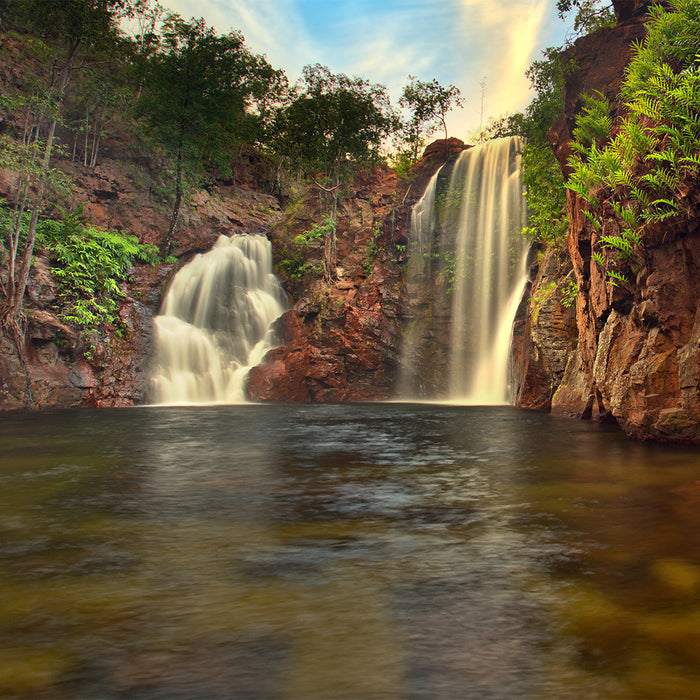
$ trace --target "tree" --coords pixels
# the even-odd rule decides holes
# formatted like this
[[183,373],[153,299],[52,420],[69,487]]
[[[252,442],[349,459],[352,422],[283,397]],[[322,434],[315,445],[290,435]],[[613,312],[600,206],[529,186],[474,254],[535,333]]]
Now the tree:
[[245,121],[248,90],[246,83],[248,54],[241,34],[233,31],[225,35],[218,35],[200,18],[186,22],[178,14],[169,14],[164,21],[158,49],[147,56],[144,65],[144,82],[147,89],[140,101],[138,111],[147,116],[152,126],[175,160],[175,195],[167,237],[166,255],[169,253],[178,224],[183,194],[183,173],[187,164],[200,161],[202,157],[217,149],[237,123]]
[[615,15],[611,3],[606,3],[601,0],[557,0],[557,8],[559,16],[562,20],[566,14],[576,9],[576,13],[574,21],[574,31],[578,33],[584,32],[590,33],[604,27],[615,25]]
[[400,106],[408,110],[409,114],[408,120],[403,123],[402,130],[404,141],[408,144],[411,151],[413,162],[417,162],[419,149],[423,145],[424,140],[442,127],[445,139],[445,151],[447,155],[447,145],[448,133],[446,121],[447,114],[452,110],[464,104],[464,99],[460,97],[460,91],[455,85],[444,87],[435,79],[429,82],[423,82],[413,76],[409,76],[410,83],[404,87],[402,95],[399,101]]
[[86,53],[97,45],[116,38],[119,12],[123,6],[122,0],[65,0],[47,3],[43,0],[22,0],[13,5],[13,22],[41,36],[54,47],[54,61],[48,82],[33,99],[9,106],[23,114],[25,126],[18,140],[6,140],[0,158],[4,167],[15,169],[17,176],[12,201],[13,213],[7,236],[9,246],[8,279],[2,290],[4,298],[0,307],[0,331],[14,343],[20,358],[24,363],[24,322],[23,301],[32,262],[38,219],[56,175],[50,168],[56,130],[61,114],[65,92],[79,51]]
[[326,67],[317,64],[303,68],[303,83],[297,86],[297,96],[278,114],[276,147],[279,152],[311,178],[318,189],[332,196],[331,222],[325,241],[325,275],[330,280],[335,276],[336,260],[336,241],[335,226],[339,189],[347,174],[359,166],[378,160],[380,148],[384,140],[397,126],[384,85],[370,83],[362,78],[351,78],[344,74],[334,74]]

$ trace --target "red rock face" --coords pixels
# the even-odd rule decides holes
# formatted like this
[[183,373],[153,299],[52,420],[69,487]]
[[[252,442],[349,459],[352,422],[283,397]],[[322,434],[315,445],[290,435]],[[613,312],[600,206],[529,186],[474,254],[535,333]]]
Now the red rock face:
[[[568,207],[571,223],[567,247],[579,291],[576,306],[577,347],[570,353],[566,370],[552,399],[552,412],[563,416],[614,418],[629,435],[639,438],[700,442],[700,178],[688,183],[689,218],[684,223],[666,224],[645,232],[644,245],[634,268],[628,271],[635,283],[627,290],[609,285],[591,255],[603,235],[616,233],[614,217],[605,217],[603,230],[597,233],[582,212],[582,201],[568,191]],[[597,33],[578,41],[567,55],[578,68],[566,80],[566,110],[549,135],[563,168],[568,152],[568,142],[582,93],[598,90],[613,98],[619,87],[631,40],[643,36],[644,2],[617,2],[614,9],[624,21],[619,27]],[[525,394],[534,390],[526,384]]]
[[[136,265],[131,272],[131,283],[121,286],[126,294],[119,311],[120,329],[109,328],[88,338],[59,320],[55,306],[57,291],[46,259],[38,249],[25,299],[27,322],[25,365],[20,362],[12,345],[3,339],[0,343],[0,409],[84,406],[128,406],[148,401],[150,365],[153,355],[153,317],[158,311],[164,287],[178,265]],[[61,166],[77,182],[68,210],[82,205],[85,216],[92,224],[137,235],[141,241],[163,246],[163,237],[168,228],[167,208],[142,189],[129,173],[128,162],[112,158],[107,153],[94,170],[75,163],[62,161]],[[200,191],[186,204],[174,251],[184,264],[195,253],[209,249],[219,236],[245,232],[256,233],[268,228],[279,215],[279,203],[272,196],[231,184],[220,183],[212,192]],[[0,197],[7,197],[12,191],[12,174],[0,170]],[[147,178],[149,173],[143,172],[140,177]],[[245,169],[239,174],[245,179]]]
[[513,345],[514,351],[513,363],[516,369],[515,385],[520,388],[516,403],[519,407],[540,410],[550,410],[552,397],[562,380],[577,342],[577,333],[574,308],[565,306],[563,302],[563,291],[571,276],[571,264],[564,252],[551,248],[543,256],[532,284],[530,314],[524,309],[521,329],[516,317]]
[[[282,346],[268,353],[263,364],[249,372],[246,395],[254,401],[313,402],[338,402],[388,399],[395,395],[395,385],[402,339],[403,268],[407,259],[405,248],[411,208],[422,193],[429,179],[445,158],[444,140],[430,146],[416,170],[416,177],[409,190],[389,169],[379,168],[357,177],[353,187],[354,194],[343,203],[338,222],[339,277],[330,285],[318,279],[277,324]],[[448,154],[462,150],[465,146],[456,139],[449,139]],[[379,253],[372,262],[369,243],[373,239]]]

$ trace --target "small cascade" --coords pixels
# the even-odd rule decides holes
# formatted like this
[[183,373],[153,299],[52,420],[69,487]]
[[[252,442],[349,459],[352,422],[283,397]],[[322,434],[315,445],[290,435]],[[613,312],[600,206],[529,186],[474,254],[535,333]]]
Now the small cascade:
[[415,206],[412,214],[408,286],[409,306],[399,389],[403,398],[438,398],[473,404],[501,404],[510,402],[509,362],[513,323],[527,280],[528,241],[520,234],[528,219],[520,177],[520,155],[522,144],[518,137],[494,140],[462,152],[455,162],[446,164],[431,180],[422,199]]
[[272,256],[270,242],[262,236],[236,235],[229,238],[222,235],[210,251],[193,259],[176,274],[168,290],[161,313],[155,320],[157,357],[153,383],[155,403],[179,404],[186,403],[239,403],[244,401],[244,383],[250,368],[260,363],[267,350],[273,347],[274,339],[270,326],[285,310],[285,294],[272,271]]

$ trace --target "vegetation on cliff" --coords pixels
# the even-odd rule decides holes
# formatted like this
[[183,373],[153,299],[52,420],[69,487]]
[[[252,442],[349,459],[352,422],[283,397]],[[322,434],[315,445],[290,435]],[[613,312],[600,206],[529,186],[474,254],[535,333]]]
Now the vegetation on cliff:
[[[697,215],[688,194],[697,187],[700,168],[700,6],[693,0],[671,0],[672,13],[657,5],[651,8],[646,41],[636,45],[620,95],[622,119],[614,120],[610,103],[603,95],[587,96],[585,108],[580,115],[574,130],[573,153],[569,162],[573,171],[566,184],[589,205],[585,212],[601,235],[601,249],[594,251],[594,256],[612,284],[631,285],[630,271],[640,267],[645,234],[660,222],[666,225]],[[617,223],[613,228],[605,219],[612,219]],[[606,259],[604,250],[616,253]]]
[[[76,205],[70,194],[73,181],[84,172],[95,171],[110,146],[136,162],[155,157],[163,166],[147,187],[170,210],[167,229],[151,237],[166,258],[178,245],[183,225],[183,204],[197,191],[218,179],[229,179],[250,153],[266,161],[276,188],[285,179],[284,172],[299,172],[329,200],[328,213],[335,222],[338,199],[353,173],[386,157],[383,148],[398,134],[399,146],[410,141],[411,164],[417,159],[416,143],[429,115],[409,116],[413,129],[401,121],[384,88],[357,77],[331,73],[324,65],[306,66],[302,81],[291,87],[285,75],[246,47],[243,36],[235,30],[222,36],[198,18],[187,21],[151,0],[67,0],[52,4],[39,0],[0,3],[0,25],[7,82],[0,103],[0,167],[8,175],[3,192],[9,212],[0,241],[2,330],[21,349],[25,332],[23,304],[35,247],[37,227],[43,217],[59,219]],[[441,117],[459,101],[456,87],[443,88],[436,82],[414,85],[415,98],[432,105],[428,94],[440,89],[441,103],[430,114]],[[335,225],[323,227],[326,279],[334,278],[336,263]]]

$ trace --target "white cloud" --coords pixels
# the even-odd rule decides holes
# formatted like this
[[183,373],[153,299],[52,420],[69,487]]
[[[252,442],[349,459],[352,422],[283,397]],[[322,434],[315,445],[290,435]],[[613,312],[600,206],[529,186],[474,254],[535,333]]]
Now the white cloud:
[[256,53],[265,54],[273,67],[283,67],[292,81],[300,75],[302,66],[314,61],[319,48],[309,35],[293,0],[167,0],[169,8],[186,18],[204,16],[208,24],[221,33],[234,29],[240,30],[244,36],[248,47]]
[[455,0],[459,7],[463,40],[463,71],[459,85],[468,100],[468,104],[462,113],[451,117],[451,126],[461,131],[463,136],[479,127],[481,116],[481,83],[485,79],[484,96],[484,123],[491,117],[496,117],[523,109],[529,100],[529,82],[524,74],[538,52],[545,25],[547,10],[547,0]]
[[169,7],[186,18],[202,16],[221,33],[234,28],[242,31],[251,50],[266,54],[273,66],[283,68],[292,82],[298,78],[304,65],[318,62],[337,72],[358,75],[387,86],[395,104],[410,73],[426,81],[436,77],[442,85],[456,84],[467,101],[464,109],[454,112],[448,120],[451,134],[464,138],[480,125],[481,81],[486,78],[484,120],[522,109],[529,100],[529,83],[523,74],[542,45],[549,0],[405,0],[401,4],[394,3],[336,0],[338,4],[324,5],[313,0],[166,0]]

